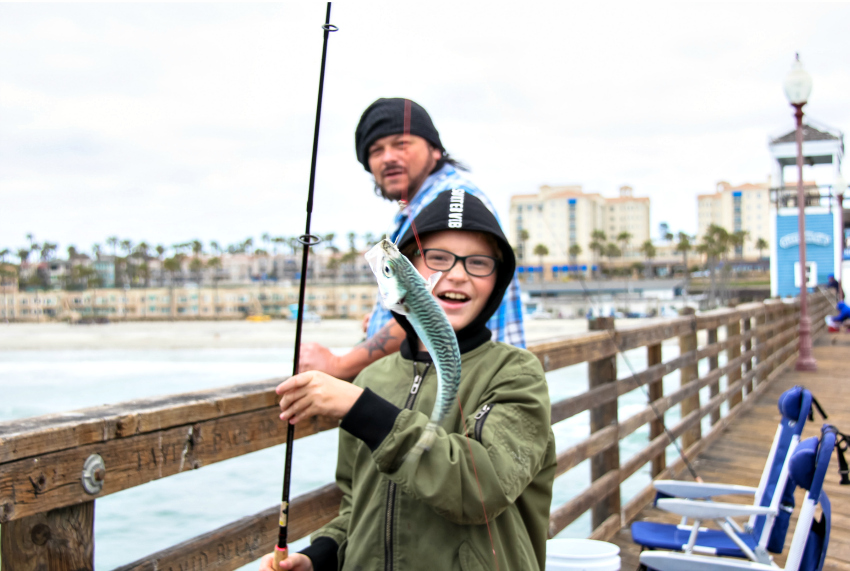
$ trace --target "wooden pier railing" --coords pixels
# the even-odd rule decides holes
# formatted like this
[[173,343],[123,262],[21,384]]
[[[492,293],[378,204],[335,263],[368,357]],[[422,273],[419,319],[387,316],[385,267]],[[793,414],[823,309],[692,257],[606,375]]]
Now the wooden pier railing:
[[[594,539],[608,539],[627,523],[654,497],[651,484],[623,504],[620,485],[647,464],[653,477],[669,477],[684,469],[681,458],[667,467],[664,455],[672,437],[680,440],[687,456],[692,458],[716,438],[796,356],[799,303],[791,300],[755,303],[695,315],[691,310],[676,318],[629,329],[613,330],[613,319],[599,318],[591,322],[591,332],[530,347],[548,371],[588,361],[588,391],[552,404],[552,424],[588,410],[590,414],[590,436],[567,447],[558,454],[558,477],[590,459],[591,484],[563,505],[552,508],[549,533],[552,537],[590,509]],[[45,569],[93,570],[94,503],[97,498],[284,442],[285,427],[279,420],[273,388],[281,379],[99,407],[79,411],[0,423],[0,569],[14,571]],[[121,567],[121,571],[190,570],[231,571],[271,551],[277,538],[277,505]],[[335,516],[341,496],[334,483],[295,498],[291,510],[289,540],[302,538]],[[618,397],[644,385],[652,402],[629,418],[618,418]],[[617,377],[616,357],[619,352],[646,348],[647,369]],[[619,455],[619,442],[648,424],[650,438],[646,447],[623,462]],[[823,329],[823,318],[832,308],[824,295],[814,293],[809,300],[814,334]],[[336,424],[320,417],[297,426],[296,439],[334,428]],[[665,430],[656,415],[680,405],[680,420]],[[678,369],[682,381],[676,391],[664,395],[662,379]],[[662,342],[678,338],[679,352],[675,358],[663,360]],[[699,361],[707,360],[707,373],[699,377]],[[701,400],[700,391],[708,386],[708,400]]]

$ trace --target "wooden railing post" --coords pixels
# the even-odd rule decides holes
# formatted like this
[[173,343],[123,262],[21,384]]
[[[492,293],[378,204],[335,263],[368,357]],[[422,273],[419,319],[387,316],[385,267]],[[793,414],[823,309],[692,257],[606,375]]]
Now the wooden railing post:
[[[695,326],[691,331],[679,337],[680,356],[697,349],[697,334]],[[698,364],[695,360],[692,365],[683,366],[680,370],[680,388],[684,388],[687,384],[698,381]],[[701,427],[698,421],[693,428],[684,432],[682,436],[682,446],[686,450],[701,439]],[[700,408],[699,392],[681,401],[681,418],[685,417],[692,412]],[[686,307],[678,312],[683,316],[693,316],[695,312],[694,308]]]
[[[767,347],[765,345],[769,337],[765,331],[767,323],[767,311],[765,310],[758,314],[756,318],[756,330],[757,364],[760,365],[767,360],[769,356]],[[753,382],[756,387],[764,381],[767,377],[767,371],[760,371],[755,377]]]
[[[745,317],[742,321],[742,333],[746,333],[752,330],[751,317]],[[743,375],[752,370],[752,357],[744,361],[742,368]],[[754,381],[752,380],[744,385],[743,390],[746,397],[754,388]],[[753,345],[751,339],[747,339],[744,343],[743,350],[745,353],[751,350]]]
[[[707,343],[710,347],[718,342],[718,332],[717,328],[711,328],[707,330]],[[710,400],[717,396],[720,391],[719,378],[709,385]],[[708,358],[709,369],[709,373],[715,370],[719,367],[719,361],[718,357],[719,353],[717,353]],[[720,421],[721,416],[719,408],[716,408],[710,412],[710,422],[713,427],[716,424]]]
[[[729,339],[739,336],[741,332],[741,320],[738,318],[726,324],[726,338]],[[727,359],[727,364],[741,356],[741,344],[738,342],[731,345],[726,351]],[[741,366],[731,368],[727,375],[727,387],[741,379]],[[742,389],[731,394],[728,400],[729,411],[742,402],[743,387]]]
[[5,523],[0,528],[0,569],[13,571],[92,571],[94,567],[94,500],[25,517]]
[[[651,367],[662,363],[662,345],[660,343],[647,346],[647,366]],[[663,384],[663,377],[657,381],[650,383],[648,388],[650,404],[664,397]],[[651,476],[654,478],[666,468],[666,457],[663,451],[652,459]],[[663,413],[661,418],[650,421],[650,428],[649,441],[651,442],[663,433],[664,429],[663,424]]]
[[[589,385],[589,390],[617,381],[616,361],[616,354],[608,357],[588,363]],[[610,471],[619,469],[619,446],[615,445],[595,455],[590,459],[591,471],[591,480],[595,481],[606,475]],[[592,434],[618,422],[618,402],[616,398],[610,402],[590,409],[590,430]],[[615,490],[605,498],[596,503],[592,508],[592,529],[597,528],[610,516],[615,514],[619,515],[621,507],[619,485]],[[590,331],[614,330],[614,317],[598,317],[589,322]]]

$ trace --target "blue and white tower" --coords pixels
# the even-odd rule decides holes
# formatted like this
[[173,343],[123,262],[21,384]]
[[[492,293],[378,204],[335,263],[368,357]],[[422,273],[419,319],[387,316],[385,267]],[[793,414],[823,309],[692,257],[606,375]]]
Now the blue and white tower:
[[[769,150],[775,161],[775,175],[773,179],[779,183],[771,189],[770,270],[772,296],[796,296],[800,292],[798,211],[796,185],[787,186],[785,182],[785,167],[795,168],[797,159],[796,130],[770,141]],[[838,268],[844,257],[845,214],[828,187],[819,187],[814,183],[805,182],[805,232],[807,279],[809,290],[818,284],[826,284],[829,274],[838,274]],[[802,151],[804,165],[832,165],[833,178],[838,178],[844,153],[843,132],[822,127],[818,129],[809,125],[803,125],[803,140]]]

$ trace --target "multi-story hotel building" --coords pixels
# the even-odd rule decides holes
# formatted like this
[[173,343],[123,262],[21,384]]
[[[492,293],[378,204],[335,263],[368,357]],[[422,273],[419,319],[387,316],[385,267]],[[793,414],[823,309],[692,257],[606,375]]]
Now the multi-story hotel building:
[[745,258],[759,258],[759,252],[755,245],[760,237],[769,242],[770,230],[770,221],[769,210],[770,204],[769,191],[770,183],[747,183],[733,187],[727,182],[718,182],[715,193],[697,195],[698,215],[698,230],[696,238],[698,243],[712,224],[722,227],[730,234],[739,231],[746,231],[748,235],[742,250],[734,253]]
[[[634,197],[632,187],[622,186],[618,198],[606,198],[597,193],[584,193],[580,185],[566,186],[551,186],[543,185],[537,194],[513,195],[511,199],[509,222],[509,240],[516,249],[519,265],[534,265],[541,261],[533,252],[536,245],[542,244],[548,249],[549,255],[543,258],[544,265],[574,264],[589,264],[595,259],[590,247],[593,231],[600,230],[606,233],[607,241],[616,243],[618,234],[628,232],[631,236],[623,257],[640,257],[638,246],[650,238],[650,199],[646,197]],[[570,255],[570,247],[577,244],[582,251],[574,260]],[[527,240],[522,240],[523,229],[529,234]]]

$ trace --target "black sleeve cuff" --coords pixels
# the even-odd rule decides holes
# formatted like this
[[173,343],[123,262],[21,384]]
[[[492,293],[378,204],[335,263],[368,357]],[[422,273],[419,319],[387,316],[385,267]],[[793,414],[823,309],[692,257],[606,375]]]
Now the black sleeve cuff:
[[312,563],[314,571],[336,571],[338,567],[338,546],[335,540],[328,537],[318,537],[311,545],[299,552],[309,557]]
[[393,404],[366,388],[346,415],[342,418],[340,427],[367,444],[371,451],[375,451],[390,433],[401,410]]

